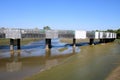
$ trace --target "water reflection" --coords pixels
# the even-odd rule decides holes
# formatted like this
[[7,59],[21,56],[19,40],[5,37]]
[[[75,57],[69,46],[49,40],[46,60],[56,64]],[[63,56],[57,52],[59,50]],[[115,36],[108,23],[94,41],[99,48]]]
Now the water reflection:
[[6,65],[6,69],[8,72],[12,72],[21,70],[22,68],[22,62],[19,61],[20,55],[20,50],[16,51],[10,51],[10,56],[11,54],[10,61],[11,62],[7,62]]
[[6,64],[6,69],[8,72],[12,72],[21,70],[22,66],[22,62],[10,62]]
[[46,54],[45,57],[48,58],[51,56],[51,49],[47,49],[49,50],[46,50]]

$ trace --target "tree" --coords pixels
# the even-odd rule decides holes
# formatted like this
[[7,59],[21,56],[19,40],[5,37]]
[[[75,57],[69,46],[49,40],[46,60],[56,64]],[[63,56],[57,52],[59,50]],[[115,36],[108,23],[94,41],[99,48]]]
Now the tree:
[[115,30],[109,29],[108,28],[107,32],[115,32]]
[[48,26],[43,27],[44,30],[50,30],[52,29]]

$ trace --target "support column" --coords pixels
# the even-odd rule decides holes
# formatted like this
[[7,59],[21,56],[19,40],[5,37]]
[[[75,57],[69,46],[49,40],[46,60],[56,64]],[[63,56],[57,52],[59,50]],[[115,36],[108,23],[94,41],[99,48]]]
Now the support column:
[[76,45],[76,40],[77,39],[73,38],[73,46],[75,49]]
[[100,39],[99,43],[102,43],[102,39]]
[[110,42],[110,39],[107,38],[106,41],[106,43]]
[[110,38],[108,38],[108,42],[110,42]]
[[112,42],[114,42],[115,38],[112,38]]
[[106,39],[103,39],[103,43],[106,43]]
[[90,43],[88,44],[93,45],[94,43],[94,39],[92,39],[94,38],[90,39]]
[[20,40],[21,39],[17,39],[17,49],[20,50],[21,49]]
[[10,39],[10,50],[13,51],[14,49],[14,39]]
[[104,43],[106,41],[104,39],[100,39],[100,43]]
[[46,47],[47,51],[49,48],[50,50],[52,46],[51,45],[51,39],[47,39],[45,40],[46,42]]

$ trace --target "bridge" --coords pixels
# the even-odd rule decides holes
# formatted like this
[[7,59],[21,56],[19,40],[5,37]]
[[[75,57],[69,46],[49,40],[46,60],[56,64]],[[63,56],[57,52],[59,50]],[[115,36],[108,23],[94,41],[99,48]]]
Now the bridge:
[[[3,38],[10,39],[10,50],[14,50],[14,45],[18,46],[17,47],[18,50],[21,49],[21,44],[20,46],[21,42],[20,44],[21,41],[19,41],[23,38],[36,38],[45,39],[46,43],[46,49],[50,49],[52,47],[51,44],[51,39],[56,38],[68,38],[73,39],[73,47],[77,46],[76,45],[76,39],[88,39],[90,40],[89,44],[91,45],[94,44],[94,39],[99,39],[100,41],[100,43],[104,43],[111,42],[115,40],[117,35],[116,34],[116,33],[107,32],[97,31],[92,31],[76,30],[51,30],[35,29],[22,29],[12,28],[8,28],[2,29],[1,27],[0,32],[0,38]],[[16,40],[16,44],[15,43]]]

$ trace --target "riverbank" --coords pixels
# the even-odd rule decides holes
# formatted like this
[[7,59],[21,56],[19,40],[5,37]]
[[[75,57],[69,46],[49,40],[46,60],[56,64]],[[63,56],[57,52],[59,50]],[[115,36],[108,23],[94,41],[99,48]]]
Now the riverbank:
[[[63,63],[47,70],[45,70],[39,73],[25,79],[26,80],[57,80],[55,79],[60,80],[105,80],[111,72],[112,71],[119,65],[115,64],[116,62],[120,61],[119,56],[119,49],[120,45],[112,43],[107,43],[109,44],[101,45],[101,44],[93,46],[84,46],[80,47],[81,51],[80,53],[72,56]],[[117,79],[112,79],[115,80]]]
[[[120,61],[117,63],[115,63],[119,65],[118,67],[117,67],[113,70],[112,71],[106,79],[107,80],[120,80],[120,67],[119,63],[120,65]],[[115,43],[120,44],[120,39],[116,39],[115,42]]]

